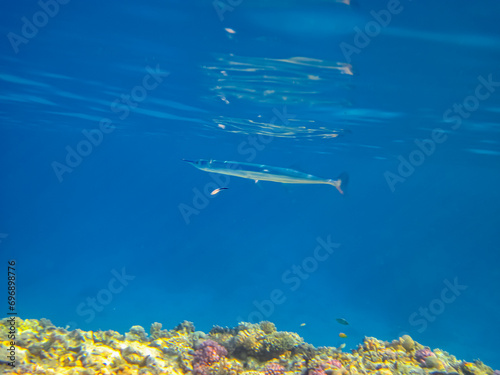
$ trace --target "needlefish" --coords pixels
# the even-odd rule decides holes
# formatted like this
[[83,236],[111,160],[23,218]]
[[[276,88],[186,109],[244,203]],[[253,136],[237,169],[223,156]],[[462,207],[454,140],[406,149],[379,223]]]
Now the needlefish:
[[265,165],[230,161],[221,161],[200,159],[195,161],[191,160],[182,159],[198,169],[208,172],[221,174],[250,179],[256,181],[271,181],[280,183],[297,184],[325,184],[334,186],[342,194],[344,194],[344,189],[348,181],[348,175],[344,172],[336,179],[327,179],[304,173],[293,169],[270,166]]

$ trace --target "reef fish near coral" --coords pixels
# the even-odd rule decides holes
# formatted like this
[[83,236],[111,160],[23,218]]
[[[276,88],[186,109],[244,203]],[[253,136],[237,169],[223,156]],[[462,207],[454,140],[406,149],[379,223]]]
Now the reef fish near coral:
[[348,321],[346,319],[342,318],[337,318],[336,321],[340,324],[345,325],[349,325]]
[[202,159],[194,161],[182,159],[197,168],[204,171],[221,174],[250,179],[257,181],[268,181],[292,184],[327,184],[336,187],[341,194],[344,194],[343,187],[347,184],[348,176],[346,173],[341,174],[336,180],[330,179],[325,179],[291,169],[257,164],[226,161],[206,160]]

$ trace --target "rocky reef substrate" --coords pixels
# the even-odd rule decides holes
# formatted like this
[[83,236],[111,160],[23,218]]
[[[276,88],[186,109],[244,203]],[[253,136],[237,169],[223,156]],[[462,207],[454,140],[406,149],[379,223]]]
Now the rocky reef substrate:
[[233,328],[214,327],[208,334],[195,329],[192,323],[184,322],[171,330],[164,330],[160,323],[153,323],[148,334],[142,326],[134,326],[125,335],[112,331],[83,331],[78,329],[70,331],[55,326],[48,320],[16,319],[15,360],[11,362],[8,356],[11,340],[9,336],[10,324],[7,318],[0,321],[0,337],[4,350],[0,357],[0,371],[5,374],[127,375],[131,374],[156,375],[316,375],[500,375],[480,361],[470,362],[462,361],[442,350],[425,347],[405,336],[391,342],[387,342],[368,337],[354,350],[343,352],[341,348],[329,347],[315,347],[306,343],[297,333],[277,331],[272,322],[262,322],[258,324],[242,323]]

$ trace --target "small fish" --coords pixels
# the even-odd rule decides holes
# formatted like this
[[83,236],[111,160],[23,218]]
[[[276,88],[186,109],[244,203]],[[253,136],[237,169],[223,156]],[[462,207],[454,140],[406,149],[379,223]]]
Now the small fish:
[[342,349],[347,345],[344,343],[343,343],[337,348]]
[[300,326],[302,327],[306,326],[306,323],[301,323]]
[[341,174],[336,180],[332,179],[325,179],[291,169],[257,164],[234,162],[228,161],[205,160],[201,159],[195,161],[182,159],[197,168],[204,171],[228,175],[250,179],[256,181],[270,181],[282,183],[297,184],[326,184],[334,186],[341,194],[344,194],[343,188],[345,187],[348,181],[348,175],[345,173]]
[[344,333],[339,333],[339,337],[342,338],[347,338],[347,335]]
[[345,325],[349,325],[348,321],[342,318],[337,318],[336,321],[340,324]]
[[209,194],[211,195],[215,195],[219,193],[219,192],[223,190],[227,190],[229,188],[219,188],[214,190]]

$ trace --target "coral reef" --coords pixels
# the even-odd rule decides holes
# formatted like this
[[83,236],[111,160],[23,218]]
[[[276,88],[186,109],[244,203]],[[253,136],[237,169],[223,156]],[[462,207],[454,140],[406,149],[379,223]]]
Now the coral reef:
[[228,353],[226,349],[213,340],[206,340],[200,344],[195,352],[193,360],[193,371],[194,375],[209,375],[213,372],[217,374],[220,367],[218,366],[221,361],[226,357]]
[[243,360],[250,356],[261,360],[268,360],[277,358],[284,353],[297,347],[304,342],[298,334],[290,332],[278,332],[273,323],[265,321],[259,324],[241,323],[234,329],[224,329],[217,327],[211,330],[210,335],[228,349],[230,354],[235,357]]
[[281,365],[276,363],[271,363],[267,365],[264,370],[264,375],[283,375],[285,372],[285,370],[284,366]]
[[[159,322],[152,324],[149,335],[143,327],[133,326],[125,335],[112,331],[83,331],[78,329],[71,331],[57,327],[47,320],[25,320],[17,319],[16,326],[15,359],[11,367],[9,358],[0,357],[0,371],[5,374],[76,375],[249,375],[500,375],[478,360],[474,362],[461,361],[443,350],[425,347],[406,335],[397,340],[386,342],[368,337],[355,349],[347,353],[335,347],[315,347],[306,343],[296,333],[278,331],[272,322],[263,322],[259,324],[241,323],[235,328],[214,327],[208,334],[195,330],[193,323],[184,321],[172,330],[164,330]],[[8,318],[0,321],[0,339],[5,347],[10,348]]]
[[426,359],[431,356],[435,356],[435,355],[430,349],[430,348],[419,349],[415,354],[415,358],[419,363],[424,364],[426,363]]

